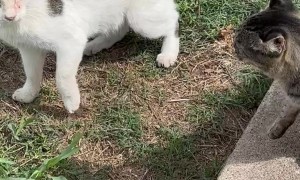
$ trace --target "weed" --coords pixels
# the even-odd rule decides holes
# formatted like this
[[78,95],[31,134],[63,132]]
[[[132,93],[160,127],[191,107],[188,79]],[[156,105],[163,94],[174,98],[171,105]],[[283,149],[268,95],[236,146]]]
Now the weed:
[[[81,137],[81,135],[80,134],[76,134],[72,139],[72,141],[68,147],[57,156],[53,158],[49,159],[46,159],[40,166],[36,168],[32,168],[25,173],[24,172],[23,177],[21,177],[17,175],[18,173],[14,174],[11,173],[14,172],[18,170],[18,168],[14,168],[17,164],[16,162],[10,161],[6,159],[0,159],[0,177],[4,179],[12,179],[25,180],[46,178],[47,177],[53,180],[63,180],[67,179],[62,176],[55,177],[48,174],[47,171],[49,171],[51,167],[52,168],[58,166],[60,162],[70,157],[79,151],[79,149],[77,146]],[[25,124],[21,124],[22,127],[23,126]],[[19,177],[14,176],[16,175]]]

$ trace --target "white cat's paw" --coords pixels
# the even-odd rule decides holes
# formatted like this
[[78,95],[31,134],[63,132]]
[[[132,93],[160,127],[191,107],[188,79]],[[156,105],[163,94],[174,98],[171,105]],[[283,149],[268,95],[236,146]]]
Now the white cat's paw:
[[70,114],[72,114],[77,110],[79,109],[80,103],[80,95],[75,95],[77,96],[70,97],[72,96],[64,97],[63,98],[64,105],[67,110]]
[[103,50],[103,48],[99,45],[92,43],[88,43],[84,51],[84,55],[89,56],[91,56],[98,53],[99,52]]
[[17,90],[16,90],[12,96],[12,98],[16,101],[23,103],[30,103],[38,96],[39,92],[40,91],[30,89],[28,88],[21,88]]
[[175,65],[177,59],[177,55],[169,54],[159,54],[157,57],[156,62],[157,60],[157,64],[159,67],[163,67],[167,68],[171,66]]

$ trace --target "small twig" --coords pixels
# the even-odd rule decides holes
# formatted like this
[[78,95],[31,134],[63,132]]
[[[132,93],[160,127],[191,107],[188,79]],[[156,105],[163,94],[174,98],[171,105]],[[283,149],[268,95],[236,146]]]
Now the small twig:
[[171,72],[172,75],[176,70],[178,70],[181,65],[182,63],[183,65],[183,62],[179,62],[176,67],[173,68]]
[[108,174],[108,175],[111,180],[115,180],[115,178],[110,174]]
[[178,102],[191,101],[191,99],[176,99],[167,101],[169,103]]
[[147,103],[148,107],[148,109],[149,109],[156,120],[160,120],[161,122],[162,119],[156,115],[156,114],[152,108],[149,103]]
[[191,72],[194,72],[198,66],[202,65],[208,62],[208,60],[204,60],[206,61],[202,61],[195,65],[192,70]]
[[2,100],[0,101],[5,104],[7,106],[13,109],[14,110],[20,110],[18,108],[14,107],[8,103]]
[[226,106],[227,109],[234,118],[235,120],[236,121],[243,132],[245,131],[245,129],[239,121],[235,114],[227,107]]
[[227,66],[226,68],[222,62],[221,64],[221,68],[225,71],[228,76],[229,76],[230,80],[234,86],[236,86],[240,88],[240,85],[237,83],[236,82],[234,78],[233,79],[232,75],[227,68]]
[[198,145],[201,147],[217,147],[219,145]]
[[222,50],[224,51],[221,52],[229,56],[234,59],[236,59],[236,57],[230,53],[226,51]]
[[140,180],[144,180],[146,177],[149,171],[149,169],[147,169],[141,178],[138,179]]

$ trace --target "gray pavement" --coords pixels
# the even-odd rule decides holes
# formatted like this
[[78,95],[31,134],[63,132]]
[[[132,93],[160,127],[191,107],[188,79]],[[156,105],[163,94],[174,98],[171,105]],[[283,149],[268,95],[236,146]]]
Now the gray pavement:
[[255,115],[250,122],[241,138],[238,142],[235,149],[228,159],[224,167],[219,176],[218,180],[300,180],[300,121],[299,117],[293,125],[289,128],[284,136],[277,140],[271,140],[267,135],[267,131],[270,126],[278,114],[280,110],[287,102],[286,97],[285,97],[276,83],[274,83],[271,87],[257,111]]

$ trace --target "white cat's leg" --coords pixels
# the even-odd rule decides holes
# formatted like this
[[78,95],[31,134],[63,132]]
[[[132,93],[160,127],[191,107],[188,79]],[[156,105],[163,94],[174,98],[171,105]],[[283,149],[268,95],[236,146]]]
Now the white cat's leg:
[[174,65],[176,62],[179,52],[179,37],[177,32],[180,30],[174,30],[173,32],[171,31],[165,38],[164,36],[163,44],[161,52],[157,57],[156,61],[157,61],[158,66],[167,68]]
[[129,30],[129,27],[127,23],[124,23],[119,29],[107,35],[101,34],[99,34],[96,38],[91,41],[87,43],[84,53],[85,55],[90,56],[95,54],[99,52],[104,49],[107,49],[111,47],[117,42],[123,39],[126,34]]
[[179,29],[178,20],[179,16],[174,3],[172,0],[159,1],[153,0],[141,0],[131,4],[129,9],[127,13],[127,19],[132,29],[143,36],[149,38],[156,39],[160,37],[164,37],[163,44],[161,52],[157,57],[157,62],[159,66],[165,67],[169,67],[175,64],[178,56],[179,50]]
[[38,95],[40,90],[42,78],[43,71],[43,67],[45,59],[46,53],[43,51],[39,49],[28,48],[22,47],[23,48],[19,48],[24,68],[26,76],[26,81],[23,87],[15,91],[12,97],[13,97],[14,100],[24,103],[29,103],[33,101]]
[[78,44],[73,44],[73,46],[61,46],[57,51],[57,58],[56,81],[58,89],[64,103],[64,105],[69,113],[73,113],[79,108],[80,104],[80,94],[76,78],[76,76],[78,69],[80,63],[82,59],[84,48],[84,44]]

